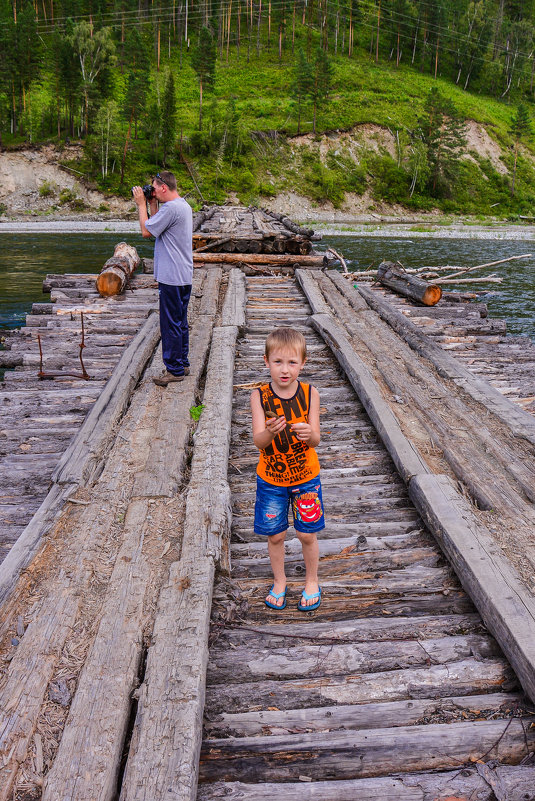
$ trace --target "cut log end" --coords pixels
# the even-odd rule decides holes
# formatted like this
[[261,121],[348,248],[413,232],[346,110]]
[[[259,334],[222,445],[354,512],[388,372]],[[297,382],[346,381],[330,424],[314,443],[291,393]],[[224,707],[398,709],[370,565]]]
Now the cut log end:
[[436,285],[430,285],[425,291],[422,298],[422,303],[427,306],[433,306],[438,303],[442,296],[442,291],[440,287]]
[[106,297],[112,296],[121,293],[125,280],[125,276],[108,271],[98,276],[96,283],[97,290],[101,296]]

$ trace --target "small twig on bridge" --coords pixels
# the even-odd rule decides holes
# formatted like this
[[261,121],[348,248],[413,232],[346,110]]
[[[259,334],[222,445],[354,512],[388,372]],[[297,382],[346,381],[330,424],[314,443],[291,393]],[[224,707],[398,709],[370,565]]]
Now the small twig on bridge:
[[80,350],[79,357],[82,369],[82,375],[85,380],[89,380],[90,377],[85,368],[82,356],[82,352],[85,347],[85,341],[84,320],[84,316],[82,311],[81,314],[81,337]]
[[482,762],[499,744],[505,735],[508,729],[515,717],[514,713],[512,713],[509,719],[505,728],[499,737],[487,751],[475,761]]

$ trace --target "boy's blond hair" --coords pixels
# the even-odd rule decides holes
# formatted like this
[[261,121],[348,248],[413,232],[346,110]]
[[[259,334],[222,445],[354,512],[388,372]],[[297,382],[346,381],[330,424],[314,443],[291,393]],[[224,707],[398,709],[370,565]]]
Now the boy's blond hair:
[[265,355],[268,360],[270,353],[277,348],[293,350],[299,353],[303,362],[307,359],[307,349],[305,337],[299,332],[289,327],[281,327],[272,331],[267,337],[265,345]]

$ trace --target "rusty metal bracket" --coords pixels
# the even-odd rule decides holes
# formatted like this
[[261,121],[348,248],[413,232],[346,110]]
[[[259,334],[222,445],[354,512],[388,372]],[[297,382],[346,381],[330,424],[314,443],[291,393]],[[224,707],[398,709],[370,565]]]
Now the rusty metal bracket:
[[85,368],[82,354],[85,347],[85,340],[84,317],[83,312],[81,312],[81,341],[79,347],[79,358],[81,365],[82,373],[52,372],[44,372],[43,367],[43,354],[40,334],[38,332],[38,339],[40,358],[40,364],[38,374],[38,379],[53,379],[56,377],[72,377],[90,381],[91,379]]

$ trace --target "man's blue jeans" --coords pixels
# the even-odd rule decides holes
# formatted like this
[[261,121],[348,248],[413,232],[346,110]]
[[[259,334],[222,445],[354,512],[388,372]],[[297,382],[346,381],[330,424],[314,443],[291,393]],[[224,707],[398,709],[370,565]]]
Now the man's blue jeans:
[[184,375],[185,368],[189,366],[188,356],[189,348],[189,333],[187,317],[188,305],[192,289],[192,285],[176,286],[159,283],[160,317],[160,329],[161,333],[163,362],[167,370],[175,375]]

